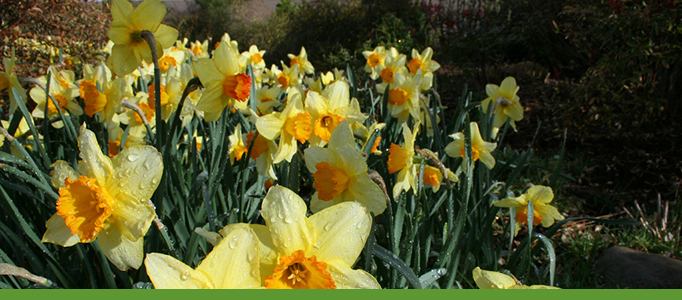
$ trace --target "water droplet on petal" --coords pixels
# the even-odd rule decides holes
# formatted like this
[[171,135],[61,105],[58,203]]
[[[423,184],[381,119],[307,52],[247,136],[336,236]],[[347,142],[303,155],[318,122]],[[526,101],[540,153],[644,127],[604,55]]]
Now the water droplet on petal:
[[139,159],[140,157],[139,155],[135,154],[129,154],[127,157],[127,159],[132,162],[133,162]]

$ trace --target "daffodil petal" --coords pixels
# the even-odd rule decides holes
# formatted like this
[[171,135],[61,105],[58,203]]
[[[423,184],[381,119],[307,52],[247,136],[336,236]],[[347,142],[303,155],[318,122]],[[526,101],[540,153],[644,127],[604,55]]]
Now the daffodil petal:
[[[170,48],[174,44],[178,37],[178,33],[177,29],[171,27],[163,24],[162,23],[154,33],[155,38],[160,45],[161,45],[162,49]],[[159,52],[159,56],[163,55]]]
[[483,270],[478,267],[473,270],[473,278],[477,286],[481,289],[507,289],[511,287],[516,285],[515,280],[511,277],[505,274],[497,272]]
[[515,95],[519,88],[516,83],[514,77],[506,77],[502,82],[500,85],[499,90],[499,94],[504,97],[511,101],[514,100],[512,95]]
[[239,56],[236,50],[226,43],[221,43],[215,50],[213,58],[216,68],[224,75],[233,75],[239,73]]
[[527,197],[535,203],[541,203],[545,204],[550,203],[553,199],[554,195],[552,189],[549,187],[540,185],[536,185],[529,188],[526,193]]
[[141,265],[143,261],[143,238],[133,241],[124,237],[118,229],[114,226],[110,226],[102,231],[97,235],[97,240],[102,251],[111,263],[112,262],[120,271],[125,271],[131,268],[138,269]]
[[163,19],[166,13],[166,7],[163,3],[158,0],[146,0],[139,4],[130,15],[130,19],[134,26],[142,30],[148,30],[152,32],[155,32]]
[[[485,90],[486,88],[486,95],[487,93],[488,97],[492,97],[496,98],[499,97],[499,93],[500,87],[494,84],[487,84]],[[494,101],[496,101],[496,99],[491,99]]]
[[514,102],[513,104],[506,106],[504,110],[504,114],[505,114],[515,121],[519,121],[523,119],[523,109],[521,105],[517,102]]
[[52,176],[51,182],[53,186],[58,189],[65,187],[64,181],[68,178],[74,180],[79,178],[80,175],[65,161],[62,160],[58,160],[50,166],[54,168],[54,172]]
[[304,201],[296,194],[292,191],[284,187],[278,185],[271,188],[262,203],[262,215],[270,231],[272,237],[273,243],[277,247],[279,255],[290,255],[297,250],[303,250],[307,252],[313,245],[317,239],[318,234],[311,222],[306,216],[307,207]]
[[310,207],[310,211],[314,214],[336,204],[336,201],[328,201],[320,200],[316,191],[315,193],[311,198]]
[[355,142],[354,137],[350,128],[347,121],[344,120],[339,124],[331,135],[328,146],[329,149],[336,150],[343,148],[341,147],[350,146],[355,147]]
[[139,203],[149,200],[158,186],[163,173],[163,163],[161,154],[154,147],[148,146],[126,148],[113,158],[113,161],[115,173],[113,177],[108,183],[107,187],[112,194],[116,197],[117,191],[124,191],[135,198]]
[[334,259],[326,261],[328,269],[338,289],[381,289],[381,287],[375,278],[370,274],[363,270],[353,270],[350,266],[340,259]]
[[306,96],[305,101],[305,106],[307,111],[315,118],[328,112],[327,105],[328,107],[326,100],[318,93],[314,91],[309,91]]
[[202,272],[198,272],[183,263],[172,257],[164,254],[156,253],[149,253],[144,261],[148,276],[154,285],[155,289],[207,289],[212,287],[211,279]]
[[112,53],[110,57],[115,73],[120,76],[124,76],[133,72],[136,68],[140,66],[140,61],[141,59],[132,46],[125,44],[115,44],[112,48]]
[[154,209],[147,203],[140,203],[138,199],[130,195],[125,191],[121,191],[117,196],[114,205],[114,211],[112,215],[112,221],[125,238],[132,240],[137,240],[143,237],[148,230],[155,215]]
[[282,128],[284,124],[284,121],[280,119],[276,113],[273,113],[259,118],[256,122],[256,126],[259,133],[264,137],[269,140],[273,140],[279,136],[281,132]]
[[267,226],[258,224],[249,224],[240,223],[236,224],[229,224],[219,231],[221,235],[226,236],[233,230],[243,227],[249,227],[256,235],[259,241],[259,246],[260,270],[261,280],[272,274],[277,264],[277,259],[278,255],[276,246],[272,243],[272,237]]
[[350,176],[358,176],[367,173],[367,164],[359,153],[354,146],[347,146],[337,149],[338,156],[341,160],[341,164],[348,174]]
[[329,162],[331,166],[336,166],[336,156],[333,151],[327,148],[317,147],[310,147],[305,150],[304,158],[308,169],[312,173],[317,172],[316,165],[321,162]]
[[[80,130],[79,145],[81,160],[82,158],[81,164],[85,172],[81,171],[80,173],[90,178],[96,178],[98,183],[103,187],[106,183],[106,179],[111,177],[113,173],[113,168],[111,160],[109,157],[103,154],[98,144],[95,134],[83,125]],[[79,171],[81,167],[79,166]]]
[[76,234],[71,234],[71,230],[67,227],[64,220],[60,215],[54,214],[46,223],[47,229],[42,238],[41,243],[52,243],[57,244],[64,247],[69,247],[74,245],[80,242],[80,237]]
[[313,214],[309,219],[318,232],[317,246],[310,251],[308,255],[316,255],[319,261],[326,261],[335,258],[341,259],[348,265],[354,264],[365,244],[371,228],[372,219],[366,208],[360,204],[355,202],[343,202]]
[[258,244],[258,239],[253,231],[247,227],[242,227],[231,231],[228,235],[223,238],[219,243],[207,256],[200,264],[197,268],[198,271],[203,271],[212,278],[216,288],[224,289],[247,288],[255,288],[260,286],[261,280],[259,267]]
[[123,21],[127,23],[129,22],[129,17],[132,13],[134,9],[133,5],[129,1],[125,0],[114,0],[111,6],[111,10],[112,18],[116,21]]
[[522,197],[513,198],[515,197],[508,197],[510,198],[505,198],[501,200],[495,201],[494,200],[492,204],[495,206],[502,207],[524,207],[527,203],[527,201]]
[[197,74],[203,85],[208,86],[209,81],[221,81],[223,78],[223,76],[218,69],[217,69],[213,60],[206,58],[202,58],[197,61],[193,63],[194,70]]
[[362,174],[353,178],[349,186],[350,191],[353,195],[355,200],[357,201],[367,208],[367,210],[374,214],[375,216],[381,214],[386,208],[386,203],[387,199],[382,189],[365,174]]

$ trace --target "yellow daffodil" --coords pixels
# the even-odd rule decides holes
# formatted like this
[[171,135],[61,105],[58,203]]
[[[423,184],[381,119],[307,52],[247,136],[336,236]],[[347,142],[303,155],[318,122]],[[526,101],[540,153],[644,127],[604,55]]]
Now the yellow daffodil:
[[392,47],[388,52],[384,62],[385,66],[381,71],[380,76],[381,74],[382,82],[377,84],[376,88],[379,93],[382,94],[384,93],[387,86],[393,83],[396,73],[400,73],[404,76],[409,70],[405,67],[406,61],[406,55],[399,53],[396,49]]
[[394,80],[390,87],[388,98],[388,106],[393,117],[398,119],[398,123],[405,123],[410,115],[415,119],[420,119],[420,91],[419,87],[421,83],[421,72],[419,72],[413,76],[409,74],[397,73],[395,75]]
[[228,152],[230,159],[230,163],[233,164],[235,160],[239,161],[245,156],[248,151],[248,146],[244,143],[241,128],[241,124],[237,124],[233,133],[233,134],[228,137],[230,143]]
[[493,271],[489,271],[480,269],[480,267],[476,267],[472,272],[473,278],[477,286],[481,289],[559,289],[551,286],[540,285],[536,285],[528,286],[518,283],[515,279],[510,276],[503,273]]
[[205,89],[202,94],[201,98],[197,104],[197,108],[205,112],[204,119],[209,122],[217,120],[220,116],[222,112],[227,106],[239,110],[246,110],[248,101],[250,95],[252,82],[250,76],[245,74],[239,65],[239,54],[236,47],[233,47],[231,43],[222,42],[215,51],[213,59],[201,59],[194,63],[195,70]]
[[427,47],[421,54],[415,49],[412,49],[412,58],[408,64],[408,69],[413,75],[417,74],[419,70],[421,70],[422,76],[422,81],[420,86],[422,90],[428,90],[432,85],[433,73],[440,68],[440,64],[433,60],[432,59],[433,51],[431,47]]
[[314,69],[313,65],[309,62],[307,57],[307,53],[304,47],[302,47],[300,52],[299,55],[289,54],[288,55],[289,59],[290,57],[290,62],[289,66],[292,67],[295,65],[299,66],[300,70],[307,74],[312,74],[314,73]]
[[65,161],[55,161],[52,184],[59,189],[60,197],[57,202],[57,213],[46,222],[47,229],[41,241],[53,243],[66,247],[79,243],[88,243],[97,239],[102,250],[107,258],[120,270],[136,269],[141,266],[143,257],[143,239],[155,215],[154,209],[148,202],[158,185],[163,171],[162,155],[153,147],[132,147],[126,149],[111,159],[100,150],[95,134],[83,125],[80,130],[79,144],[81,160],[76,171]]
[[[49,93],[58,104],[60,109],[64,115],[70,115],[79,116],[83,114],[83,109],[73,99],[79,95],[79,89],[72,83],[70,84],[65,81],[60,81],[56,78],[60,75],[52,65],[48,70],[50,70],[50,78]],[[59,112],[53,101],[47,97],[47,94],[42,87],[36,86],[29,91],[31,97],[37,105],[32,113],[32,117],[43,119],[47,110],[47,118],[50,119],[59,116]],[[62,128],[64,125],[62,120],[51,123],[54,128]],[[37,79],[44,85],[47,85],[47,76],[42,76]]]
[[434,193],[438,191],[440,187],[441,183],[443,179],[443,175],[441,171],[437,168],[430,166],[425,166],[423,176],[423,183],[426,185],[431,186]]
[[392,174],[398,172],[397,180],[393,188],[393,193],[394,199],[398,199],[402,191],[408,192],[411,188],[415,193],[418,189],[416,180],[417,172],[416,167],[413,162],[413,157],[415,154],[414,145],[416,136],[418,132],[418,123],[415,127],[414,132],[410,130],[406,123],[402,123],[402,130],[404,141],[402,146],[392,143],[389,149],[388,166],[388,171]]
[[[164,49],[162,53],[159,53],[159,58],[158,62],[160,70],[162,74],[166,73],[171,67],[179,68],[182,63],[185,62],[185,51],[175,47]],[[148,64],[152,62],[147,61]]]
[[190,48],[189,50],[191,54],[192,59],[195,61],[201,58],[207,58],[209,57],[208,48],[208,40],[204,40],[204,42],[203,43],[197,40],[194,42],[190,42]]
[[387,55],[387,50],[382,46],[378,46],[372,51],[363,51],[362,53],[366,60],[366,63],[364,69],[366,72],[370,73],[370,78],[374,80],[380,77],[381,72],[385,67],[385,62]]
[[[182,96],[184,86],[181,81],[177,76],[178,72],[176,68],[171,66],[169,70],[163,76],[162,74],[160,89],[161,95],[160,99],[162,117],[165,121],[169,119],[179,103]],[[148,103],[151,109],[155,111],[156,107],[155,96],[155,84],[148,85],[149,100],[150,99]]]
[[525,193],[518,197],[509,197],[501,200],[495,201],[492,204],[499,207],[505,207],[514,208],[515,212],[516,226],[515,230],[518,232],[522,223],[528,224],[528,202],[532,200],[533,208],[533,225],[537,225],[541,224],[544,227],[550,227],[555,221],[559,221],[564,219],[557,209],[549,204],[553,199],[554,195],[552,189],[549,187],[538,185],[536,185],[529,188]]
[[264,50],[259,50],[256,45],[251,45],[248,51],[243,52],[241,55],[246,61],[246,65],[251,65],[254,71],[254,75],[257,76],[262,72],[266,65],[263,56],[266,51]]
[[125,96],[132,96],[132,90],[124,78],[118,78],[110,80],[111,73],[105,64],[101,64],[94,69],[88,66],[84,67],[84,79],[79,81],[79,93],[85,105],[84,111],[87,116],[92,117],[97,116],[99,122],[107,124],[111,123],[121,103],[121,99]]
[[278,99],[279,96],[282,92],[282,88],[278,86],[271,87],[267,86],[263,86],[259,88],[256,94],[256,106],[258,110],[258,114],[262,116],[271,113],[282,104]]
[[160,0],[146,0],[134,8],[132,4],[126,0],[114,0],[111,9],[113,19],[107,36],[113,41],[114,45],[112,48],[110,59],[114,72],[121,77],[132,72],[140,65],[142,60],[148,62],[152,62],[152,54],[149,46],[141,34],[142,30],[147,30],[153,33],[156,45],[156,50],[159,56],[163,55],[163,49],[171,47],[176,41],[178,34],[177,30],[161,23],[166,13],[166,7]]
[[8,89],[10,100],[9,115],[13,114],[18,106],[17,101],[21,101],[26,102],[27,96],[25,91],[19,81],[17,76],[13,72],[16,62],[14,51],[12,49],[12,53],[10,58],[4,58],[3,63],[5,68],[5,72],[0,72],[0,91]]
[[370,231],[372,219],[366,208],[357,202],[346,202],[335,205],[306,218],[306,203],[294,192],[281,186],[272,186],[262,202],[262,215],[267,225],[232,224],[219,231],[225,237],[232,231],[245,226],[251,227],[259,238],[261,277],[265,287],[271,289],[315,289],[344,288],[381,288],[375,278],[364,270],[353,270],[351,267],[357,259],[364,246]]
[[313,133],[309,140],[311,146],[324,146],[329,140],[334,130],[342,121],[347,120],[348,124],[362,123],[367,117],[360,110],[356,110],[350,102],[349,85],[343,81],[338,81],[327,86],[321,94],[313,91],[308,91],[305,102],[305,108],[310,114],[313,120]]
[[288,68],[282,61],[282,71],[276,68],[272,69],[273,73],[276,77],[277,82],[284,92],[288,92],[293,88],[298,88],[301,84],[301,78],[300,69],[299,65],[294,65]]
[[[251,147],[251,151],[250,158],[256,161],[257,169],[258,173],[262,176],[269,176],[270,178],[277,179],[273,166],[273,158],[278,148],[276,143],[263,137],[263,136],[252,131],[247,134],[247,140],[246,145],[247,149]],[[253,146],[250,145],[253,143]]]
[[516,130],[515,121],[519,121],[523,119],[523,107],[520,105],[517,93],[519,89],[514,78],[512,77],[507,77],[502,82],[500,86],[493,84],[486,84],[486,92],[488,97],[481,102],[481,107],[484,112],[487,112],[489,105],[493,105],[492,111],[495,115],[493,122],[493,126],[498,128],[504,125],[507,120],[510,119],[510,124],[514,130]]
[[222,239],[195,269],[172,257],[164,254],[152,253],[148,254],[145,260],[145,266],[150,279],[156,289],[230,289],[253,288],[261,287],[261,279],[259,267],[259,240],[253,231],[247,227],[239,227],[232,231]]
[[[496,147],[495,143],[486,142],[482,139],[478,125],[476,122],[471,122],[470,125],[471,138],[472,158],[474,162],[479,160],[490,169],[494,168],[495,164],[495,160],[491,153]],[[445,152],[452,157],[458,157],[465,158],[466,151],[465,146],[465,137],[463,131],[450,135],[455,141],[449,143],[445,148]],[[465,162],[462,162],[463,167],[467,165]]]
[[311,115],[303,109],[303,105],[300,92],[296,89],[289,91],[287,105],[282,112],[276,112],[257,118],[256,125],[258,132],[264,136],[267,140],[273,140],[279,137],[279,146],[276,154],[273,163],[278,163],[286,159],[289,163],[298,149],[296,141],[304,143],[308,140],[313,130]]
[[152,104],[154,101],[154,99],[149,97],[148,93],[142,92],[138,92],[136,96],[126,99],[133,104],[137,105],[140,109],[144,115],[145,119],[144,121],[141,116],[135,111],[129,108],[119,115],[119,119],[122,123],[132,127],[140,126],[144,127],[145,120],[148,125],[152,127],[156,124],[155,111]]
[[316,190],[311,200],[311,211],[315,213],[334,204],[350,201],[356,201],[362,204],[375,215],[381,214],[386,209],[386,197],[380,187],[369,178],[367,165],[360,154],[356,149],[354,138],[347,121],[342,121],[332,134],[327,148],[315,146],[309,147],[305,152],[305,162],[308,169],[311,173],[315,182],[313,186]]

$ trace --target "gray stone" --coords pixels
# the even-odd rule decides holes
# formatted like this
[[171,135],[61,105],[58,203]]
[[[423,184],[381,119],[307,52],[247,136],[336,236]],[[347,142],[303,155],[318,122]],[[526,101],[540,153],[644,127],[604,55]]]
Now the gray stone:
[[660,255],[644,253],[625,247],[611,247],[604,251],[603,255],[596,262],[596,273],[603,281],[605,288],[622,288],[643,289],[648,288],[671,289],[678,289],[682,288],[682,261]]

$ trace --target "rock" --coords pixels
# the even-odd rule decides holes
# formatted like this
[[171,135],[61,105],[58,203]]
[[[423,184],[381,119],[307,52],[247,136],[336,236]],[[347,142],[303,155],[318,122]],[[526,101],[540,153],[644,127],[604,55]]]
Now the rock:
[[624,288],[643,289],[647,288],[678,289],[682,288],[682,261],[660,255],[644,253],[625,247],[611,247],[604,251],[603,256],[596,261],[596,275],[604,280],[604,288]]

